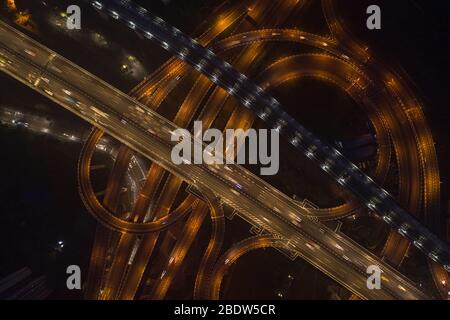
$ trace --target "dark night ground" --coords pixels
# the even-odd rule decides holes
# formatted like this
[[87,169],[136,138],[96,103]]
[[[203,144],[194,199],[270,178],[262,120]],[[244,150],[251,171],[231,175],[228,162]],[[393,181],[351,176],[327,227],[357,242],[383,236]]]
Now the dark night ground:
[[[94,228],[94,223],[84,208],[77,193],[75,168],[80,146],[60,143],[44,137],[34,137],[22,131],[0,127],[0,140],[4,146],[1,163],[2,173],[0,212],[0,222],[2,226],[0,256],[0,277],[24,266],[30,266],[36,274],[49,274],[51,283],[55,283],[55,297],[67,298],[76,297],[76,293],[68,294],[64,287],[65,265],[76,263],[86,270]],[[383,54],[384,59],[395,62],[405,69],[420,89],[419,93],[425,104],[428,118],[436,139],[443,178],[442,195],[448,194],[448,122],[448,97],[449,33],[446,1],[373,1],[383,7],[383,30],[369,33],[362,28],[366,1],[354,1],[346,0],[341,7],[345,19],[352,21],[352,29],[370,44],[374,50]],[[270,256],[266,251],[250,255],[237,264],[236,268],[243,276],[232,277],[228,297],[246,297],[239,289],[241,285],[251,289],[246,292],[262,298],[270,296],[266,289],[258,291],[257,283],[262,283],[261,278],[276,277],[263,262]],[[16,103],[21,106],[34,105],[40,101],[52,108],[60,108],[3,75],[0,78],[1,87],[0,102],[4,105]],[[58,253],[50,247],[61,238],[67,243],[63,254]],[[80,120],[62,110],[56,111],[63,118],[79,122],[81,127],[85,127]],[[115,83],[125,90],[131,85],[121,80]],[[245,272],[252,269],[252,263],[262,270],[257,273]],[[83,64],[83,58],[81,54],[78,63]],[[401,4],[413,4],[404,8]],[[167,20],[174,23],[173,17]],[[87,67],[91,62],[84,61]],[[104,78],[112,77],[105,73]],[[299,298],[308,296],[299,294]],[[348,10],[343,8],[348,3]],[[157,11],[164,11],[161,6]]]

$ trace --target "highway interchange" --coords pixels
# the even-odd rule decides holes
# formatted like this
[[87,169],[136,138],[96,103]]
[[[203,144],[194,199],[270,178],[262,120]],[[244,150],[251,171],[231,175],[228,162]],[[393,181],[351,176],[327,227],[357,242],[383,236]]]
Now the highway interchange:
[[163,20],[131,2],[118,0],[102,3],[96,0],[91,4],[101,10],[107,10],[115,20],[125,21],[131,29],[138,29],[148,38],[158,42],[162,47],[188,63],[208,77],[212,81],[226,90],[270,126],[278,129],[282,135],[295,147],[315,162],[338,182],[351,191],[371,210],[381,215],[386,222],[398,230],[405,237],[414,243],[417,248],[429,255],[431,259],[444,265],[446,269],[450,271],[450,249],[448,245],[433,234],[396,203],[393,197],[366,175],[334,148],[322,142],[303,127],[294,119],[284,112],[279,102],[226,62],[221,60],[210,50],[205,48],[179,30],[166,24]]
[[[214,192],[208,198],[219,197],[222,202],[234,208],[249,221],[279,237],[273,244],[282,245],[292,250],[362,298],[373,299],[423,299],[428,297],[395,270],[341,235],[337,234],[308,218],[313,214],[239,166],[174,166],[170,160],[170,133],[182,123],[171,123],[146,107],[61,57],[8,27],[2,24],[1,32],[2,56],[5,61],[2,70],[63,106],[199,189],[203,193]],[[388,194],[382,191],[350,163],[352,176],[343,174],[349,164],[337,151],[321,143],[281,110],[281,105],[264,93],[265,85],[260,89],[209,51],[200,47],[180,32],[170,28],[157,18],[152,18],[156,27],[152,30],[148,26],[140,32],[151,32],[151,38],[158,38],[162,47],[169,49],[209,77],[215,83],[224,88],[268,122],[280,127],[282,134],[287,135],[292,144],[302,150],[345,186],[358,191],[357,195],[363,198],[367,207],[384,215],[384,219],[404,231],[404,235],[411,237],[417,247],[424,249],[433,259],[448,264],[448,258],[443,251],[445,246],[399,207]],[[187,204],[180,215],[170,215],[151,222],[129,222],[118,218],[108,211],[97,217],[108,228],[133,234],[143,234],[163,230],[187,213]],[[136,30],[140,27],[139,18],[148,19],[148,13],[137,8],[138,18],[134,11],[125,10],[128,3],[112,2],[111,12],[120,13],[120,19]],[[380,265],[385,274],[383,288],[379,291],[368,290],[365,283],[366,277],[365,268],[372,264]],[[310,41],[312,37],[302,33],[272,31],[264,33],[266,38],[283,36]],[[333,43],[318,38],[315,43],[334,51]],[[204,208],[192,217],[194,226],[205,215]],[[81,171],[88,174],[89,162],[80,161]],[[168,288],[162,284],[153,294],[160,295]],[[428,248],[429,242],[443,250],[436,251]],[[190,48],[187,53],[174,38]],[[232,46],[237,45],[237,39],[227,41]],[[415,230],[420,230],[420,235],[430,240],[422,240]],[[193,200],[188,208],[198,207]],[[408,227],[404,227],[404,221],[399,218],[407,220]],[[293,133],[291,125],[297,128]],[[94,205],[97,199],[90,199]],[[184,64],[178,68],[187,68]],[[212,82],[204,82],[207,86]]]

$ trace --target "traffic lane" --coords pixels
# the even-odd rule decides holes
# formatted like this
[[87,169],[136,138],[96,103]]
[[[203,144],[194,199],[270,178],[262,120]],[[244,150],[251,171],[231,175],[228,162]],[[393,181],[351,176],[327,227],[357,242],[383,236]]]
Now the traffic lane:
[[19,32],[5,23],[0,23],[0,30],[4,43],[8,43],[8,47],[12,49],[19,54],[39,65],[45,65],[47,62],[50,56],[54,54],[54,52],[47,48],[43,48],[39,43]]
[[11,76],[23,83],[27,85],[33,85],[39,76],[41,72],[39,68],[24,62],[24,60],[12,55],[0,44],[0,55],[2,60],[0,66],[1,70],[7,73]]

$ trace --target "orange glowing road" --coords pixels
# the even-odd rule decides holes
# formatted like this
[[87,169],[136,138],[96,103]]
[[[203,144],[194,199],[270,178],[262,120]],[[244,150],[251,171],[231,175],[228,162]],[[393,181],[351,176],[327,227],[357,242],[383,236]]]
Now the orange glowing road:
[[221,284],[224,277],[228,268],[234,263],[242,256],[251,251],[263,248],[276,247],[281,248],[285,248],[283,241],[272,236],[258,236],[246,239],[242,241],[235,245],[230,249],[220,258],[215,267],[213,273],[212,282],[212,286],[210,290],[208,298],[212,300],[217,300],[220,298],[220,294]]
[[[105,248],[109,241],[112,235],[112,230],[106,228],[102,225],[98,223],[94,241],[91,251],[90,266],[88,275],[87,286],[85,290],[85,296],[90,299],[94,299],[102,286],[102,282],[106,268],[107,252]],[[128,163],[128,161],[131,157],[131,150],[125,146],[121,146],[117,158],[117,160],[109,177],[107,187],[103,201],[103,206],[112,212],[116,211],[119,204],[120,182],[121,184],[125,171],[120,167],[124,163]]]

